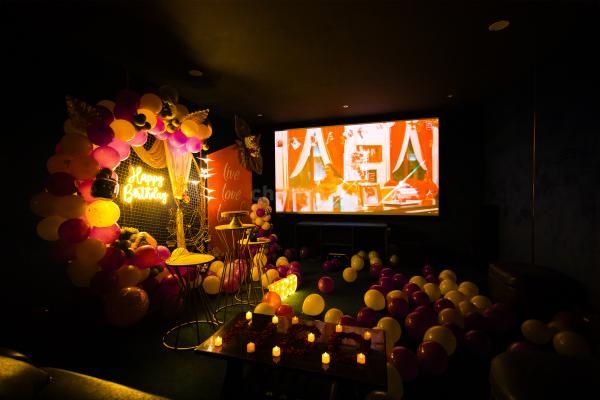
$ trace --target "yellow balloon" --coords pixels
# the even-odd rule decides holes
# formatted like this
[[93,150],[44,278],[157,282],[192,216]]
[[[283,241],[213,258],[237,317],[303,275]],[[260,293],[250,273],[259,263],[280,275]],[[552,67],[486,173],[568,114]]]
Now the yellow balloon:
[[386,335],[386,341],[393,346],[400,339],[402,331],[401,327],[398,321],[391,317],[382,317],[378,322],[376,328],[384,330]]
[[456,275],[454,271],[447,269],[442,271],[441,271],[439,275],[439,279],[440,281],[449,279],[453,281],[456,281]]
[[41,220],[37,225],[36,229],[37,233],[43,240],[50,241],[55,241],[59,239],[58,230],[59,226],[65,221],[65,218],[59,216],[53,215],[54,216],[49,216]]
[[249,216],[252,222],[253,221],[257,218],[257,217],[255,213],[253,212],[251,212]]
[[99,170],[99,165],[97,161],[92,157],[85,155],[81,155],[77,156],[74,156],[71,161],[68,173],[80,180],[90,179],[94,178]]
[[477,285],[472,282],[467,281],[463,281],[458,287],[458,290],[465,295],[469,299],[479,294],[479,290],[477,286]]
[[370,259],[375,258],[379,258],[379,255],[377,251],[373,250],[371,250],[370,252],[369,250],[368,257]]
[[210,275],[205,278],[202,284],[202,286],[205,292],[210,295],[215,295],[219,293],[220,284],[220,280],[217,276]]
[[383,265],[383,264],[382,260],[378,257],[368,259],[370,260],[370,265]]
[[288,260],[285,256],[280,256],[276,261],[276,266],[285,265],[289,265],[289,261]]
[[460,311],[463,316],[470,312],[480,312],[480,310],[468,300],[463,300],[465,301],[460,302],[458,306],[459,311]]
[[[270,230],[271,228],[271,224],[268,222],[264,222],[261,226],[262,229],[266,231]],[[263,219],[264,221],[264,218]]]
[[453,290],[456,290],[457,288],[456,282],[453,280],[447,279],[440,281],[439,287],[441,294],[444,295],[449,292]]
[[254,220],[255,225],[260,226],[264,223],[263,219],[260,217],[256,217]]
[[456,349],[457,342],[455,337],[453,333],[449,328],[442,326],[437,325],[430,328],[426,331],[422,341],[434,341],[440,344],[446,351],[448,355],[452,355]]
[[345,281],[350,283],[356,281],[357,277],[358,276],[357,271],[350,267],[348,267],[343,270],[343,278]]
[[189,114],[189,110],[185,105],[181,104],[176,104],[175,117],[181,121],[183,118],[184,117]]
[[137,110],[138,114],[143,114],[146,118],[146,123],[148,123],[149,124],[151,129],[155,127],[157,123],[157,118],[155,113],[148,109],[141,108]]
[[563,331],[554,335],[553,340],[553,346],[556,352],[561,355],[573,357],[588,357],[591,353],[591,349],[589,344],[585,337],[572,331]]
[[55,210],[55,202],[57,198],[48,192],[40,192],[34,195],[33,195],[30,201],[30,207],[33,213],[41,217],[46,217],[58,214]]
[[200,126],[194,121],[190,119],[189,119],[187,120],[186,120],[181,124],[180,129],[187,137],[194,137],[199,135],[200,133]]
[[400,260],[399,256],[395,254],[393,254],[390,258],[389,260],[391,265],[393,266],[397,266],[399,264]]
[[325,307],[325,302],[322,296],[318,294],[309,294],[304,300],[302,307],[302,312],[307,315],[312,316],[316,316],[322,313]]
[[389,292],[388,292],[386,296],[386,302],[388,303],[390,302],[392,298],[401,298],[407,301],[406,296],[401,290],[393,290]]
[[89,264],[87,265],[96,263],[105,256],[106,249],[106,245],[102,242],[98,240],[94,239],[87,239],[75,245],[75,254],[77,259],[84,263]]
[[262,217],[264,221],[269,222],[271,219],[271,215],[266,215]]
[[276,269],[270,269],[265,272],[267,273],[262,275],[262,287],[267,288],[269,284],[273,283],[275,280],[279,278],[279,274]]
[[491,300],[487,297],[482,295],[473,296],[470,300],[472,304],[476,306],[479,310],[484,310],[490,307],[492,304]]
[[275,311],[273,307],[268,303],[260,303],[254,308],[254,313],[258,314],[271,315],[275,315]]
[[392,400],[401,400],[404,394],[403,385],[403,381],[401,376],[397,368],[391,363],[387,361],[386,365],[387,375],[387,382],[388,386],[387,391],[385,398]]
[[434,283],[426,283],[423,287],[423,291],[427,294],[431,302],[433,302],[441,297],[441,292],[438,285]]
[[357,271],[359,271],[363,269],[364,267],[364,259],[359,255],[353,255],[351,259],[351,268]]
[[67,266],[67,275],[73,284],[78,287],[89,287],[91,279],[100,268],[97,264],[87,264],[78,260],[72,260]]
[[364,260],[366,260],[368,257],[368,255],[366,251],[362,250],[361,250],[356,254]]
[[255,203],[256,204],[252,204],[251,207],[251,209],[254,213],[257,209],[258,211],[259,205]]
[[89,224],[93,227],[106,227],[111,226],[117,222],[120,217],[120,210],[117,204],[110,200],[105,200],[99,199],[88,205],[85,211],[85,216]]
[[452,308],[446,308],[439,312],[438,317],[438,322],[441,326],[445,323],[451,323],[461,328],[465,327],[464,326],[464,318],[460,311],[456,309]]
[[257,253],[253,258],[253,262],[254,266],[262,267],[266,265],[267,263],[267,257],[265,254]]
[[57,214],[67,219],[71,219],[78,218],[83,216],[86,208],[86,204],[83,198],[79,196],[75,195],[70,195],[66,196],[63,196],[56,198],[54,205]]
[[261,277],[259,268],[255,266],[256,267],[253,267],[251,272],[252,274],[252,280],[255,282],[259,281],[260,277]]
[[120,119],[115,119],[110,125],[110,127],[113,131],[117,139],[127,142],[135,136],[136,132],[134,125],[130,122],[126,120]]
[[524,321],[521,325],[521,332],[526,339],[531,342],[535,344],[542,345],[549,343],[552,338],[552,330],[547,327],[542,321],[538,320],[531,319]]
[[209,270],[215,273],[217,277],[221,277],[223,272],[224,267],[224,263],[222,261],[216,260],[218,261],[213,261],[210,265]]
[[409,281],[410,282],[417,284],[419,287],[419,288],[423,289],[424,285],[427,283],[426,279],[422,276],[412,276]]
[[91,152],[92,148],[92,144],[87,137],[77,134],[65,134],[59,143],[60,144],[61,152],[68,155],[87,155]]
[[116,105],[115,102],[114,102],[110,100],[101,100],[96,104],[102,106],[113,112],[115,105]]
[[48,172],[51,173],[62,172],[71,173],[71,163],[75,157],[71,155],[67,154],[58,153],[50,157],[47,162],[46,165]]
[[447,292],[444,297],[449,300],[456,306],[457,306],[463,301],[467,299],[465,295],[457,290],[452,290],[448,292]]
[[118,269],[116,273],[119,288],[134,286],[138,284],[142,279],[142,274],[140,270],[136,267],[132,265],[125,265]]
[[324,322],[338,324],[341,319],[343,315],[342,311],[336,308],[330,308],[325,314],[324,318]]
[[364,298],[364,302],[366,306],[376,311],[379,311],[384,309],[386,305],[385,297],[379,290],[370,289],[365,293]]
[[140,108],[146,109],[151,111],[155,114],[158,114],[162,110],[163,104],[162,99],[158,95],[151,93],[147,93],[142,95],[140,99]]

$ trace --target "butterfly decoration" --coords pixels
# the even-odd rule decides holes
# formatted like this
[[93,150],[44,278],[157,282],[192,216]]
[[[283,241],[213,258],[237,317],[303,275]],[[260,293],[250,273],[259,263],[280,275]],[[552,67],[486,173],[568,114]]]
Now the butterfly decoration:
[[263,167],[263,162],[260,145],[260,139],[261,135],[253,134],[248,124],[241,118],[236,115],[235,118],[235,132],[239,139],[236,142],[240,154],[241,164],[246,168],[251,170],[261,176]]

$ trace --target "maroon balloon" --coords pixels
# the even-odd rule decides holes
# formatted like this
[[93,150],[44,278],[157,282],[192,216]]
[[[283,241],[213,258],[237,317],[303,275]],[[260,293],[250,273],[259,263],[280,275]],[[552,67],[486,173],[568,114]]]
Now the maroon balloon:
[[261,217],[261,218],[265,216],[265,210],[262,208],[258,208],[255,212],[255,213],[257,217]]
[[133,257],[132,264],[142,269],[149,268],[158,264],[162,261],[159,256],[156,248],[150,245],[144,245],[137,248]]
[[301,265],[299,261],[293,261],[289,263],[289,268],[293,268],[298,270],[299,272],[301,269]]
[[284,256],[289,260],[287,261],[292,261],[296,259],[296,250],[292,248],[288,248],[284,250]]
[[369,290],[376,290],[380,292],[385,295],[387,293],[383,287],[383,286],[375,284],[376,285],[371,285],[369,288]]
[[423,316],[430,326],[437,324],[438,320],[438,316],[437,315],[429,305],[421,305],[416,307],[413,311],[414,312],[422,314]]
[[463,343],[464,339],[464,330],[458,326],[454,324],[449,322],[446,322],[441,325],[451,330],[456,338],[457,344],[459,344]]
[[418,346],[416,355],[419,367],[421,371],[434,375],[440,375],[444,373],[448,366],[448,355],[443,346],[436,342],[432,341],[425,341]]
[[230,294],[234,293],[238,291],[240,287],[240,280],[238,279],[234,276],[230,277],[225,277],[223,281],[223,289],[226,293]]
[[445,298],[441,298],[439,299],[438,299],[434,302],[433,307],[434,311],[439,314],[440,311],[447,308],[455,308],[453,302]]
[[423,306],[428,306],[430,302],[429,296],[424,292],[419,290],[414,292],[410,294],[409,301],[410,305],[414,307]]
[[124,251],[118,248],[114,247],[110,247],[106,249],[105,254],[98,264],[104,270],[111,271],[115,271],[121,267],[126,261],[126,257]]
[[273,234],[269,235],[269,238],[272,243],[276,243],[278,240],[278,238],[276,234]]
[[401,376],[403,381],[410,381],[416,378],[418,374],[418,363],[416,355],[409,349],[405,347],[401,346],[397,346],[392,349],[389,356],[389,360],[392,364],[397,369]]
[[393,281],[391,277],[387,277],[382,275],[379,280],[379,284],[384,290],[386,294],[395,288],[394,287]]
[[402,289],[405,284],[408,283],[408,280],[404,274],[400,273],[395,273],[392,277],[395,289]]
[[423,266],[422,271],[423,276],[429,275],[431,274],[435,274],[435,270],[434,269],[431,265],[427,264],[428,265]]
[[383,268],[380,273],[380,276],[385,277],[393,277],[394,273],[394,272],[391,268],[387,267],[385,268]]
[[110,125],[110,124],[114,119],[113,113],[107,108],[101,105],[95,105],[95,108],[98,113],[100,117],[100,121],[106,125]]
[[58,172],[50,174],[47,178],[45,185],[50,193],[56,196],[65,196],[73,194],[77,190],[75,184],[75,179],[70,174],[63,172]]
[[318,287],[321,292],[327,294],[332,293],[335,287],[335,283],[334,280],[330,277],[328,276],[324,276],[319,279],[318,283]]
[[274,269],[278,268],[274,265],[275,264],[269,263],[265,265],[265,270]]
[[100,294],[104,294],[109,293],[118,289],[118,283],[116,274],[112,271],[105,270],[101,270],[96,273],[92,278],[90,282],[90,287],[95,293]]
[[281,304],[277,310],[276,311],[276,315],[281,317],[285,317],[291,320],[291,319],[294,315],[294,311],[291,305],[285,304]]
[[353,316],[349,315],[343,315],[340,321],[340,324],[350,326],[360,326],[360,325],[357,320]]
[[369,271],[370,275],[373,277],[378,279],[380,276],[383,266],[379,264],[374,264],[370,266]]
[[58,230],[58,234],[60,239],[66,242],[75,243],[81,242],[87,238],[90,232],[90,226],[86,222],[78,218],[65,220],[59,227]]
[[494,308],[493,306],[486,309],[483,314],[487,320],[487,324],[492,332],[500,334],[506,333],[510,327],[508,317],[504,311],[498,308]]
[[106,146],[110,144],[114,138],[115,135],[113,130],[106,124],[101,121],[91,124],[87,129],[87,135],[89,140],[93,143],[99,146]]
[[287,276],[289,269],[290,268],[286,265],[280,265],[281,266],[277,267],[277,270],[279,274],[279,276],[283,278],[283,277]]
[[309,256],[310,252],[308,247],[304,246],[300,248],[299,255],[301,259],[305,259]]
[[476,311],[472,311],[467,313],[464,317],[464,327],[466,331],[473,330],[482,330],[487,331],[489,327],[489,324],[487,320],[483,315]]
[[402,289],[403,293],[409,298],[412,293],[421,290],[419,286],[417,284],[410,282],[404,285]]
[[403,299],[399,297],[395,297],[390,299],[387,305],[387,310],[390,315],[395,318],[401,320],[405,318],[408,314],[410,310],[408,303]]
[[327,260],[323,262],[322,266],[325,272],[330,272],[334,271],[335,267],[335,265],[331,260]]
[[356,319],[359,325],[364,327],[368,327],[370,328],[375,326],[377,322],[377,315],[376,311],[368,307],[363,307],[358,310]]
[[416,312],[412,312],[406,316],[405,321],[405,327],[409,335],[413,340],[418,341],[422,340],[426,330],[433,325],[431,319],[424,313]]
[[520,342],[515,342],[509,345],[507,351],[512,352],[530,352],[539,351],[540,349],[535,345],[527,341],[518,341]]
[[425,279],[428,283],[432,283],[439,284],[439,279],[437,275],[433,274],[427,274],[426,276],[425,274]]
[[466,348],[470,352],[479,356],[488,356],[491,354],[492,346],[491,340],[488,334],[483,331],[479,330],[470,330],[465,333],[463,341]]

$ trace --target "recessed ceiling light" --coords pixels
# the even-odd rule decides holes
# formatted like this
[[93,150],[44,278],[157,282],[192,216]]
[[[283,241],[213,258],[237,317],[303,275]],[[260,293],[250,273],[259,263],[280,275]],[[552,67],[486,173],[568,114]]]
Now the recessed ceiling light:
[[195,77],[199,77],[203,76],[203,72],[199,70],[195,69],[190,69],[188,72],[190,76]]
[[448,98],[450,99],[454,97],[454,95],[452,94],[448,94],[447,97]]
[[494,32],[503,30],[507,28],[510,24],[511,23],[507,20],[499,20],[494,22],[488,26],[489,31],[490,31]]
[[350,105],[344,104],[346,105],[342,105],[342,107],[346,109],[350,107]]
[[261,117],[264,115],[262,113],[258,113],[257,116],[257,117]]

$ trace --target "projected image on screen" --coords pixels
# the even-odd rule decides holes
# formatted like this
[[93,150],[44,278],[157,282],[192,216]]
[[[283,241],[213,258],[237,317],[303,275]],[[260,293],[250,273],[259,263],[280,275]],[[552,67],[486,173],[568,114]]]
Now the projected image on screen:
[[439,215],[439,120],[435,118],[384,122],[352,125],[340,125],[275,131],[276,211],[294,213],[333,213],[356,214],[362,213],[420,215]]

